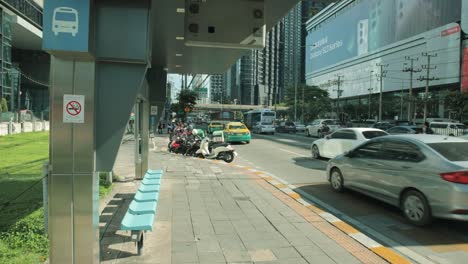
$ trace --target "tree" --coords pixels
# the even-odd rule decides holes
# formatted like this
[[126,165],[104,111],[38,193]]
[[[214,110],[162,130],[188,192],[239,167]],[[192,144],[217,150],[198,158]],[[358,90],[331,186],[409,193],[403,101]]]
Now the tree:
[[[308,122],[321,116],[325,115],[331,111],[331,100],[327,91],[323,90],[316,86],[298,85],[297,90],[297,118],[301,117],[303,113],[304,115],[304,122]],[[295,88],[294,86],[290,86],[286,91],[286,95],[284,101],[285,105],[289,107],[289,116],[294,116],[294,110]],[[302,105],[302,101],[304,101],[304,113],[301,112],[303,108]],[[304,100],[303,99],[301,94],[304,89]]]
[[445,95],[445,104],[447,108],[450,112],[455,114],[456,115],[452,118],[462,121],[466,118],[466,113],[468,113],[468,93],[464,92],[459,91],[461,90],[458,90],[454,91],[448,91]]
[[8,112],[8,104],[6,99],[5,98],[1,98],[0,103],[0,113],[3,112]]
[[178,110],[173,112],[175,112],[182,116],[185,121],[187,114],[187,113],[191,112],[195,106],[198,98],[198,94],[194,91],[192,90],[184,89],[180,91],[180,92],[177,96],[178,99],[177,108],[172,110]]

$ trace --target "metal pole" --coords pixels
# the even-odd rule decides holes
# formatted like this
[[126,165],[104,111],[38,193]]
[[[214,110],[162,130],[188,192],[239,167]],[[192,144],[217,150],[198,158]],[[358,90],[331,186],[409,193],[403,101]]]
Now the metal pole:
[[382,120],[382,109],[383,93],[382,88],[383,82],[383,78],[381,75],[380,80],[380,84],[379,101],[379,122],[383,121]]
[[381,64],[377,64],[378,67],[380,67],[380,77],[379,75],[380,80],[380,84],[379,99],[379,120],[377,121],[381,122],[382,120],[382,112],[383,90],[383,77],[385,77],[385,71],[383,71],[383,68],[388,66],[388,63],[387,65]]
[[301,123],[304,124],[304,120],[305,108],[304,103],[305,105],[305,99],[304,90],[305,88],[303,84],[302,86],[302,110]]
[[294,101],[294,121],[297,121],[297,84],[296,81],[294,85],[295,85]]
[[430,68],[431,59],[431,55],[427,54],[426,53],[428,60],[426,78],[425,96],[424,103],[424,112],[423,121],[425,124],[427,117],[427,105],[428,101],[429,85]]
[[341,113],[340,100],[341,92],[340,88],[341,80],[341,76],[338,76],[337,91],[337,108],[338,120],[342,121],[341,120]]
[[411,124],[413,120],[413,116],[414,116],[412,112],[413,112],[413,90],[412,92],[413,86],[413,81],[414,63],[414,59],[411,59],[410,78],[409,98],[408,107],[408,120]]
[[373,89],[372,86],[372,73],[375,71],[370,71],[370,83],[368,91],[369,91],[368,109],[368,119],[371,119],[371,93]]
[[403,115],[403,93],[404,81],[402,81],[402,84],[400,96],[401,97],[400,100],[400,115],[399,119],[401,120]]

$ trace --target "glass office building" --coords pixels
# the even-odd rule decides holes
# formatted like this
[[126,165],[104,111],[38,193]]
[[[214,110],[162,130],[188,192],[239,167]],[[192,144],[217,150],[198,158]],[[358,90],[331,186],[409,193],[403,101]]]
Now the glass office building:
[[[383,92],[383,116],[387,119],[407,117],[408,90],[411,85],[414,89],[416,119],[422,115],[421,98],[425,97],[425,89],[428,70],[430,91],[428,110],[430,116],[445,117],[449,115],[447,108],[445,108],[443,95],[447,91],[460,89],[461,50],[464,44],[463,34],[459,23],[461,19],[462,0],[447,1],[443,0],[344,0],[328,7],[307,22],[306,53],[306,83],[328,90],[332,98],[340,99],[342,107],[349,107],[346,112],[353,118],[367,117],[367,106],[371,105],[372,117],[376,116],[379,92]],[[413,64],[413,78],[410,78],[411,61]]]

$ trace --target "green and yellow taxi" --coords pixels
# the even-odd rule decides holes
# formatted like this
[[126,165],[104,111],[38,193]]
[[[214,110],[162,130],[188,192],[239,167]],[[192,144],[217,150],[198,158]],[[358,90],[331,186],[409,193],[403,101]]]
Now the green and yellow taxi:
[[226,126],[224,130],[224,134],[225,136],[226,142],[230,143],[231,142],[245,142],[249,145],[251,138],[251,134],[249,130],[243,123],[237,122],[231,122],[226,125]]
[[224,128],[224,124],[220,121],[213,121],[209,123],[207,130],[208,133],[211,134],[216,131],[222,131]]

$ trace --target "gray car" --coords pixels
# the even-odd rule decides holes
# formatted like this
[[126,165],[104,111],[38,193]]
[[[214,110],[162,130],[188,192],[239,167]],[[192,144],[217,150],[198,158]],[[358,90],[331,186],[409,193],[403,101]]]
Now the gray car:
[[340,192],[347,188],[357,191],[401,208],[407,220],[414,225],[422,226],[430,223],[433,217],[468,221],[468,140],[452,137],[420,134],[416,135],[386,136],[373,139],[357,147],[352,150],[329,161],[327,169],[327,175],[333,189]]

